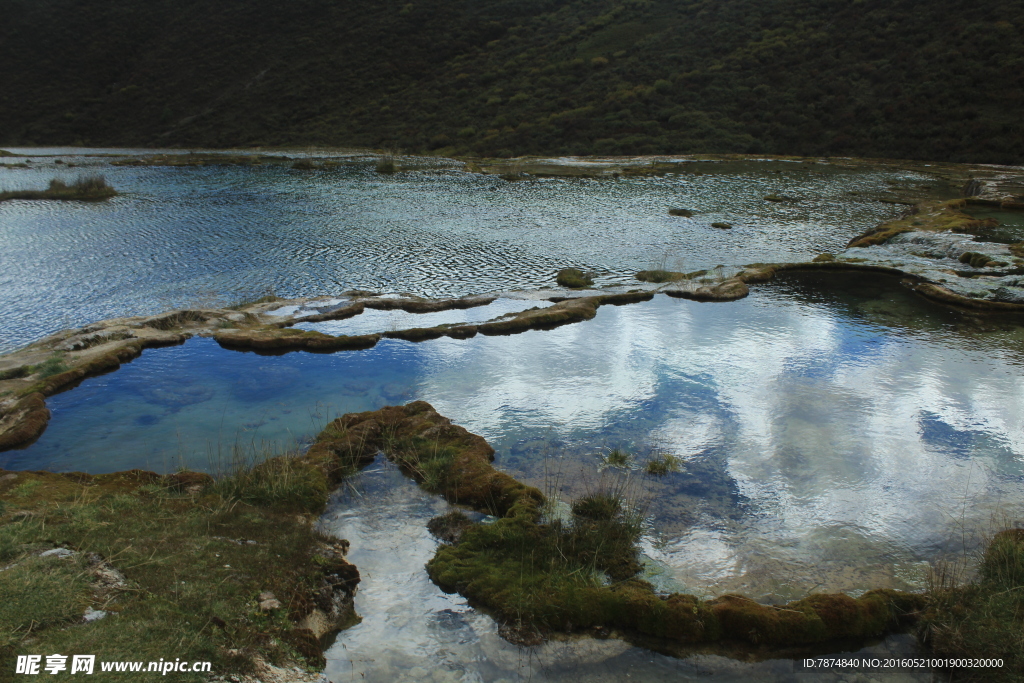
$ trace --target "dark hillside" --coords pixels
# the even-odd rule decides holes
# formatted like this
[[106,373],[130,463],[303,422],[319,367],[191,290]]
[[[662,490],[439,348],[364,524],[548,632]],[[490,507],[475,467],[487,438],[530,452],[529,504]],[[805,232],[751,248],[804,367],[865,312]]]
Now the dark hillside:
[[51,144],[219,146],[328,144],[400,147],[404,150],[483,155],[729,152],[879,156],[959,161],[1024,163],[1024,6],[1017,0],[622,0],[431,0],[364,2],[353,0],[104,0],[3,0],[0,46],[0,144]]

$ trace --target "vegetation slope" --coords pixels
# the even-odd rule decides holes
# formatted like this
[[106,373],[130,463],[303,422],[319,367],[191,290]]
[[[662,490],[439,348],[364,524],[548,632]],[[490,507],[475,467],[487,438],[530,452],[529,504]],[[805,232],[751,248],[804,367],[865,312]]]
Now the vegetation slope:
[[50,144],[222,146],[321,144],[385,147],[463,155],[691,153],[712,152],[877,156],[956,161],[1021,163],[1024,151],[1024,4],[1010,0],[733,0],[397,0],[226,0],[214,4],[195,0],[110,0],[101,4],[69,0],[6,0],[0,35],[0,144]]

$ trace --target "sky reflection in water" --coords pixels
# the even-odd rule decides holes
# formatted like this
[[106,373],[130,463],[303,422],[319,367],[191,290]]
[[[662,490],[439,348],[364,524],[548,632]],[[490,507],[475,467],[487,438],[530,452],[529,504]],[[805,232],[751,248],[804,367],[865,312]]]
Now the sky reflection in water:
[[[195,339],[179,347],[151,350],[118,372],[87,380],[80,387],[49,399],[54,420],[37,444],[0,455],[0,467],[109,471],[137,467],[168,470],[183,462],[202,469],[224,464],[233,445],[283,444],[306,438],[334,415],[420,399],[495,445],[498,465],[521,479],[571,498],[620,474],[599,471],[601,452],[622,447],[636,455],[635,486],[649,502],[651,527],[644,545],[663,587],[713,593],[737,589],[759,599],[782,601],[815,591],[920,586],[923,564],[946,549],[959,525],[981,529],[996,512],[1019,514],[1024,448],[1020,328],[982,330],[957,314],[931,308],[887,281],[833,278],[828,292],[805,277],[758,289],[748,299],[728,304],[700,304],[659,296],[650,302],[623,307],[603,306],[594,321],[512,336],[411,343],[386,339],[369,351],[271,356],[222,351],[213,341]],[[666,451],[684,459],[683,471],[660,478],[644,477],[639,469],[645,458]]]

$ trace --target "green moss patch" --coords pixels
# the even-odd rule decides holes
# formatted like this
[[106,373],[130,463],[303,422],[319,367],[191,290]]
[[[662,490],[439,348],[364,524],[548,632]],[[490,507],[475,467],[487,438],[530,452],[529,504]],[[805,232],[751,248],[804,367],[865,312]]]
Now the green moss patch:
[[[318,535],[311,522],[327,501],[325,472],[302,459],[278,458],[215,481],[205,474],[185,472],[167,476],[137,470],[106,475],[0,472],[0,568],[0,614],[0,681],[13,680],[12,658],[18,654],[91,653],[101,660],[153,661],[169,657],[212,662],[214,672],[251,672],[256,660],[315,669],[324,665],[318,640],[298,623],[315,609],[330,615],[338,627],[356,620],[350,601],[359,573],[343,559],[344,543]],[[89,608],[106,612],[106,617],[83,624],[83,614]],[[260,594],[272,593],[280,606],[261,604]],[[49,548],[65,548],[64,557],[39,555]],[[204,677],[181,674],[174,680],[203,681]]]
[[1024,640],[1020,637],[1024,629],[1024,529],[1009,529],[996,534],[985,550],[977,580],[959,585],[955,580],[939,581],[928,594],[928,606],[919,628],[919,634],[937,656],[955,658],[1000,658],[1005,665],[999,669],[990,668],[982,670],[961,669],[957,671],[957,680],[1019,681],[1024,670]]

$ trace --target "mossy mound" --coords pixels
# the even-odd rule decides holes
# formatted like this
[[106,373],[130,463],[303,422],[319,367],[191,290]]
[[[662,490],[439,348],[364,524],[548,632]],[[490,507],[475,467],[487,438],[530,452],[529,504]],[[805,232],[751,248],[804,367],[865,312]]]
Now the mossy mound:
[[982,268],[997,262],[989,256],[985,254],[977,252],[971,252],[969,251],[962,254],[959,258],[959,262],[975,268]]
[[719,283],[700,287],[692,290],[688,289],[667,289],[665,293],[670,296],[705,302],[712,302],[731,301],[746,297],[749,293],[749,288],[744,280],[738,277],[733,277]]
[[566,268],[559,271],[556,276],[556,280],[557,284],[563,287],[574,288],[585,288],[593,285],[593,275],[574,268]]
[[463,505],[500,517],[509,515],[537,519],[543,498],[540,492],[493,468],[494,449],[482,438],[440,416],[427,402],[417,401],[404,406],[385,407],[377,411],[348,414],[333,421],[323,430],[306,455],[312,460],[321,463],[340,461],[347,466],[361,467],[372,461],[378,452],[383,452],[428,491],[442,494],[450,503]]

